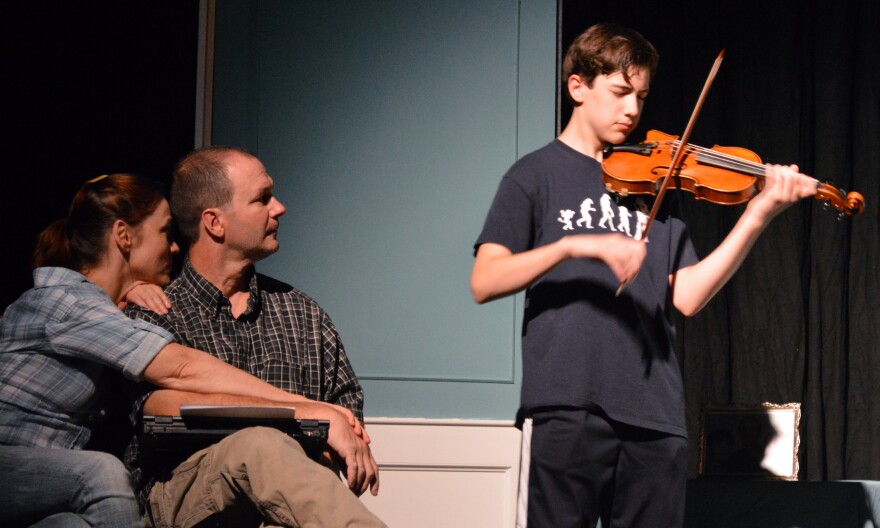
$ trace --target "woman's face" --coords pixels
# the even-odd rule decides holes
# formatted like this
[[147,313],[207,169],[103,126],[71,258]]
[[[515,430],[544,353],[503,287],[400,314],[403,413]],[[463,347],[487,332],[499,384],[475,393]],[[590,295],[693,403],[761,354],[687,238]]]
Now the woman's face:
[[133,279],[163,286],[169,283],[171,279],[172,256],[179,252],[179,248],[172,238],[172,222],[169,204],[163,199],[150,216],[134,229],[129,261],[131,268]]

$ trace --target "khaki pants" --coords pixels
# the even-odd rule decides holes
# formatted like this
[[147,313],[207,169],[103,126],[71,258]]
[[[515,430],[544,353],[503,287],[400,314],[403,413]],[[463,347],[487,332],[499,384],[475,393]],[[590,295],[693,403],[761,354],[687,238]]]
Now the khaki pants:
[[262,521],[266,526],[295,527],[386,527],[384,523],[367,510],[363,504],[331,470],[308,458],[298,442],[281,432],[271,428],[255,427],[242,430],[214,445],[196,453],[176,468],[169,480],[155,483],[150,493],[151,516],[147,514],[146,525],[155,528],[187,528],[195,526],[259,526]]

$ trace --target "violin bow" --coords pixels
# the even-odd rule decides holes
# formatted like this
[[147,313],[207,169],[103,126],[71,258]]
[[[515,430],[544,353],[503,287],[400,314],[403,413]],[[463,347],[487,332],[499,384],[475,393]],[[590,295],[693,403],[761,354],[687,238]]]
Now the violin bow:
[[[643,230],[641,240],[647,241],[649,229],[658,211],[671,179],[671,176],[680,164],[690,136],[697,117],[703,105],[709,90],[720,67],[724,54],[725,49],[722,49],[716,58],[706,80],[700,95],[697,101],[690,118],[680,138],[680,144],[673,157],[666,174],[662,178],[655,200]],[[618,289],[616,295],[620,295],[627,283],[622,283]]]
[[645,225],[643,232],[642,240],[647,240],[647,234],[651,224],[658,210],[669,184],[673,172],[677,169],[680,164],[690,136],[697,117],[704,103],[705,99],[717,73],[724,55],[724,49],[722,49],[716,59],[710,71],[690,118],[680,139],[680,144],[673,157],[670,165],[666,174],[662,179],[660,185],[655,201]]

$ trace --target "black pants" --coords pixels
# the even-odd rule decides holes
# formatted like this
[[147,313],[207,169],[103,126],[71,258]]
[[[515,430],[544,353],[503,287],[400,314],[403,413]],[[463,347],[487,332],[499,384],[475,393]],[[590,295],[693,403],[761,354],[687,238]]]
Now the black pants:
[[533,413],[528,491],[528,528],[593,528],[600,517],[604,528],[677,528],[683,525],[688,459],[687,440],[682,437],[613,422],[601,415],[584,409],[552,409]]

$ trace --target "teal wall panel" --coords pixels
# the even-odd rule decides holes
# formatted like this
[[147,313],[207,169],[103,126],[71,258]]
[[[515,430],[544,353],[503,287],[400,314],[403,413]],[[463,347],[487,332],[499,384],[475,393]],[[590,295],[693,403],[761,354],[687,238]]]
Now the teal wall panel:
[[281,251],[258,266],[260,270],[297,286],[315,298],[333,317],[367,393],[367,416],[512,419],[519,399],[519,296],[479,306],[470,298],[469,281],[473,244],[502,174],[519,156],[552,140],[554,127],[556,28],[556,2],[503,0],[431,2],[398,0],[342,1],[219,1],[217,10],[213,143],[246,146],[259,156],[275,180],[278,197],[289,209],[281,221]]

